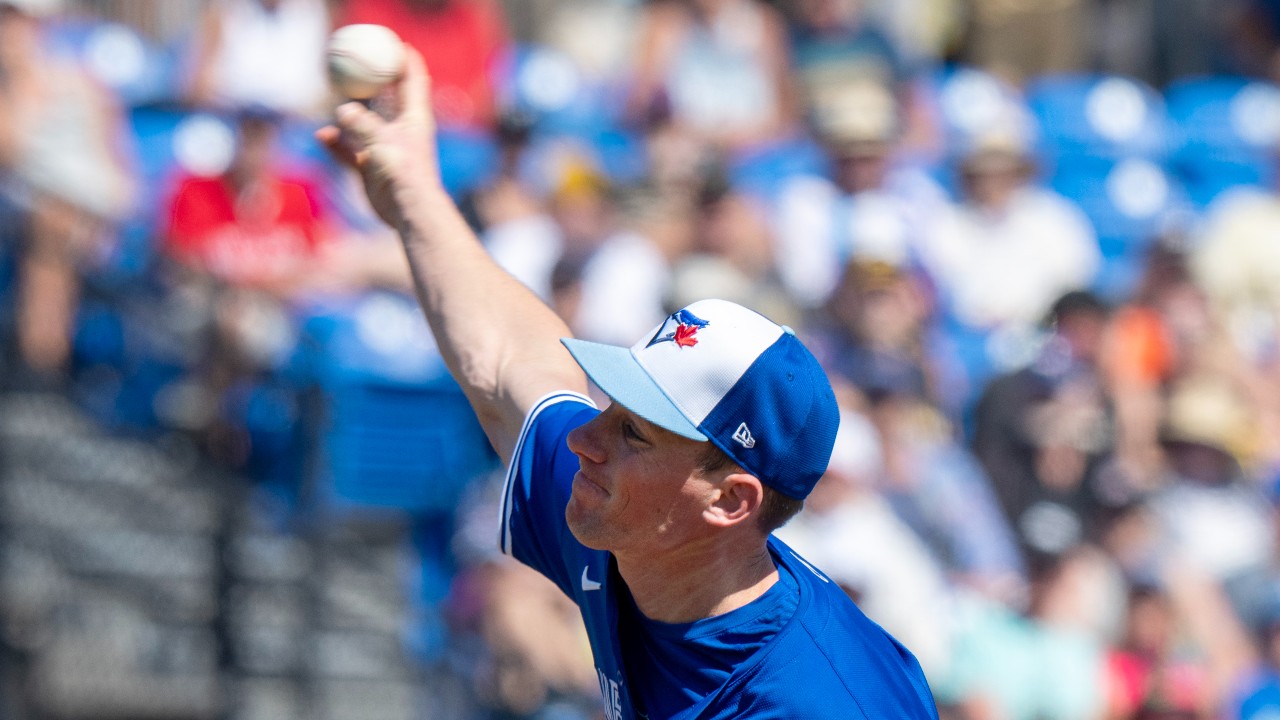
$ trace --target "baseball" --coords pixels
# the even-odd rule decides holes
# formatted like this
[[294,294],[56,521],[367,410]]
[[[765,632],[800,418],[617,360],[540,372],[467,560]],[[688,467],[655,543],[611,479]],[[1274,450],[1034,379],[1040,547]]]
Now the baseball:
[[405,50],[402,42],[395,32],[384,26],[371,24],[355,24],[342,27],[333,32],[328,42],[326,56],[328,73],[331,85],[342,96],[355,100],[367,100],[374,97],[389,83],[395,80],[401,73],[405,59]]

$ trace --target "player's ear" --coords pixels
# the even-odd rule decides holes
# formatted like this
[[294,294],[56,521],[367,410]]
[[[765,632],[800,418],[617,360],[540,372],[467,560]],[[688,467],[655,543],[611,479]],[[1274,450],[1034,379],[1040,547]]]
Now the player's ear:
[[763,501],[764,491],[761,481],[754,476],[745,472],[735,472],[727,475],[719,482],[716,495],[704,511],[704,516],[711,524],[722,527],[730,527],[755,516]]

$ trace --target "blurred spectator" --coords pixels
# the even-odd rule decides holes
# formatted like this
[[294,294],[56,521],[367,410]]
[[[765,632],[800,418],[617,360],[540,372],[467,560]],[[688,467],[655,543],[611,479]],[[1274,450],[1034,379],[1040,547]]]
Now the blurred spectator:
[[989,598],[1005,602],[1016,602],[1024,598],[1026,573],[1013,532],[1003,516],[988,479],[974,456],[954,440],[954,432],[939,411],[917,395],[899,390],[873,392],[870,398],[870,415],[880,435],[884,468],[877,488],[902,520],[923,540],[946,571],[953,585],[976,591]]
[[1133,492],[1109,461],[1113,445],[1108,405],[1097,366],[1109,312],[1102,302],[1085,292],[1072,292],[1057,300],[1051,313],[1052,332],[1034,364],[994,379],[985,389],[975,412],[974,451],[992,480],[996,495],[1025,552],[1032,554],[1059,554],[1084,541],[1099,542],[1111,512],[1131,501]]
[[800,318],[793,303],[784,290],[774,265],[772,249],[774,243],[762,204],[754,197],[733,187],[721,172],[713,168],[706,177],[697,201],[697,222],[693,252],[688,257],[678,261],[673,269],[673,280],[666,301],[667,311],[673,311],[699,298],[718,297],[743,304],[782,324],[797,324]]
[[1195,279],[1204,289],[1238,359],[1235,363],[1234,374],[1246,387],[1246,392],[1256,410],[1262,444],[1248,460],[1280,468],[1280,243],[1274,242],[1280,231],[1280,193],[1273,191],[1240,190],[1223,197],[1209,209],[1201,238],[1190,258]]
[[1249,361],[1261,362],[1280,352],[1280,245],[1273,240],[1280,234],[1280,192],[1240,189],[1224,196],[1207,210],[1203,230],[1191,256],[1191,266],[1197,282],[1202,286],[1231,331],[1241,351]]
[[514,113],[508,113],[499,119],[496,130],[500,153],[499,166],[495,179],[464,198],[462,205],[477,233],[496,262],[544,299],[551,298],[551,275],[565,248],[561,230],[535,191],[521,176],[521,163],[527,149],[531,127],[528,118]]
[[495,0],[343,0],[338,25],[369,23],[389,26],[408,44],[421,53],[430,71],[432,86],[432,106],[436,121],[444,128],[489,128],[496,120],[495,77],[499,63],[509,48],[508,32],[502,5]]
[[829,82],[837,77],[849,82],[868,81],[892,87],[904,79],[907,73],[898,51],[887,36],[867,16],[863,0],[793,0],[794,14],[791,37],[793,61],[803,84],[807,86]]
[[1031,77],[1051,73],[1079,72],[1088,68],[1092,59],[1085,29],[1090,26],[1091,3],[1087,0],[1023,0],[1016,2],[1001,0],[971,0],[968,34],[964,56],[968,62],[1018,84]]
[[1167,474],[1162,488],[1149,501],[1162,533],[1159,540],[1162,551],[1185,562],[1193,570],[1219,582],[1245,582],[1265,571],[1274,556],[1275,526],[1264,496],[1242,469],[1238,458],[1248,453],[1254,441],[1255,423],[1245,399],[1227,378],[1215,375],[1191,375],[1178,380],[1170,393],[1161,436],[1167,460]]
[[450,544],[461,569],[450,587],[445,609],[456,648],[465,650],[451,658],[455,665],[465,663],[466,680],[481,707],[473,711],[477,717],[588,720],[599,707],[599,687],[584,624],[574,602],[540,574],[500,553],[491,533],[500,516],[501,478],[496,473],[488,482],[475,482],[459,507],[457,531]]
[[1107,0],[1095,3],[1092,33],[1099,71],[1136,77],[1155,87],[1162,87],[1179,78],[1234,70],[1251,63],[1242,63],[1243,58],[1259,56],[1253,49],[1267,44],[1250,42],[1253,38],[1266,37],[1268,23],[1241,11],[1254,1],[1222,3],[1215,0]]
[[[1215,7],[1202,0],[1199,4],[1206,7],[1201,10],[1202,16],[1218,25],[1225,25],[1226,39],[1222,48],[1229,57],[1230,66],[1226,69],[1256,77],[1269,79],[1273,82],[1280,81],[1280,4],[1274,0],[1243,0],[1229,4],[1227,8]],[[1210,13],[1214,9],[1218,10],[1216,17]]]
[[868,395],[897,394],[923,397],[936,387],[934,369],[926,332],[929,305],[918,279],[902,268],[881,260],[854,259],[847,263],[839,284],[827,303],[824,314],[810,324],[818,354],[828,372],[854,385]]
[[640,23],[636,64],[633,70],[633,84],[627,104],[629,117],[646,125],[656,118],[669,117],[679,130],[719,147],[739,150],[787,135],[796,123],[796,103],[789,78],[789,52],[784,23],[778,12],[758,0],[652,0],[645,6]]
[[1217,331],[1203,292],[1194,282],[1184,252],[1175,238],[1169,237],[1155,244],[1149,252],[1138,287],[1131,299],[1115,311],[1104,343],[1103,358],[1107,389],[1115,408],[1118,459],[1123,463],[1126,472],[1140,487],[1151,488],[1157,484],[1163,461],[1159,438],[1163,409],[1164,386],[1180,375],[1194,370],[1203,364],[1202,355],[1217,343]]
[[660,191],[695,197],[700,192],[709,170],[722,162],[722,156],[717,149],[707,144],[700,138],[686,131],[670,118],[661,118],[647,129],[645,135],[645,145],[649,184]]
[[490,705],[515,717],[543,717],[539,712],[558,700],[566,705],[556,717],[585,719],[589,708],[595,709],[598,682],[590,657],[590,645],[576,605],[555,586],[536,573],[503,557],[498,557],[475,570],[462,583],[476,585],[470,590],[480,595],[470,599],[478,605],[478,632],[485,642],[490,658],[487,669],[478,674],[478,689]]
[[921,250],[923,264],[937,283],[947,310],[965,327],[983,332],[1024,329],[1036,325],[1063,292],[1089,287],[1101,263],[1098,243],[1089,220],[1077,206],[1056,193],[1033,185],[1030,119],[1015,109],[978,132],[962,151],[959,166],[963,202],[947,208],[927,230]]
[[[791,0],[792,16],[793,65],[798,79],[819,113],[841,108],[822,108],[822,101],[834,88],[838,107],[840,87],[878,85],[888,90],[895,105],[892,130],[895,155],[920,156],[934,163],[941,151],[933,96],[923,86],[941,47],[924,48],[940,42],[957,10],[951,0],[919,0],[912,2],[881,2],[862,0]],[[882,20],[896,29],[897,41],[880,26]],[[823,135],[823,117],[817,117],[819,135]]]
[[1158,586],[1137,585],[1129,591],[1124,631],[1119,644],[1109,652],[1107,663],[1108,718],[1124,719],[1146,717],[1156,711],[1184,713],[1187,718],[1212,717],[1209,671],[1203,658],[1178,643],[1178,634],[1181,629],[1175,606]]
[[332,238],[334,228],[320,200],[316,183],[308,178],[282,176],[275,157],[280,118],[269,110],[254,108],[240,111],[238,144],[234,158],[225,173],[215,177],[190,176],[177,180],[165,233],[167,254],[182,266],[223,283],[261,288],[286,296],[314,280],[312,266],[323,244]]
[[799,515],[776,533],[781,539],[824,570],[853,597],[868,616],[887,629],[912,649],[928,676],[943,670],[949,653],[948,600],[945,571],[919,537],[898,516],[875,487],[885,467],[877,430],[866,416],[848,409],[844,410],[830,467]]
[[633,191],[622,200],[622,229],[606,239],[584,264],[581,274],[581,298],[576,316],[569,325],[583,337],[603,342],[630,342],[650,329],[654,318],[665,316],[673,265],[691,250],[694,244],[696,216],[689,198],[650,188],[641,188]]
[[1160,239],[1147,253],[1142,276],[1132,297],[1114,313],[1106,350],[1110,371],[1116,375],[1117,385],[1161,386],[1179,372],[1185,370],[1195,349],[1206,341],[1212,326],[1205,295],[1195,283],[1188,265],[1185,251],[1174,238]]
[[121,156],[121,114],[116,102],[81,66],[51,53],[45,45],[45,21],[62,7],[57,0],[0,0],[0,191],[25,214],[26,242],[17,252],[17,350],[24,365],[45,380],[60,377],[69,358],[72,322],[78,305],[81,265],[103,256],[113,240],[113,227],[132,211],[135,186],[131,171]]
[[559,174],[549,199],[552,215],[563,236],[563,253],[566,257],[584,259],[591,257],[617,230],[617,190],[595,164],[576,154],[571,154],[559,169]]
[[1005,600],[1021,593],[1022,565],[1014,537],[980,465],[968,451],[954,440],[956,434],[943,414],[925,398],[940,393],[933,368],[938,350],[931,346],[927,332],[927,302],[916,277],[881,260],[854,260],[847,264],[843,279],[828,303],[826,316],[810,326],[808,340],[835,383],[851,383],[876,426],[883,463],[876,487],[901,519],[922,539],[953,580]]
[[1087,607],[1114,584],[1107,560],[1091,548],[1078,548],[1065,555],[1047,557],[1033,572],[1025,613],[975,596],[962,596],[956,606],[957,635],[949,672],[932,683],[939,704],[953,704],[972,720],[1091,720],[1102,716],[1105,705],[1105,644],[1087,619],[1096,610]]
[[195,43],[192,73],[187,93],[190,101],[196,105],[230,109],[251,105],[269,107],[281,112],[313,117],[321,115],[331,99],[324,68],[324,52],[330,28],[330,18],[325,0],[215,0],[206,6]]
[[[571,62],[579,80],[590,86],[607,86],[611,97],[633,61],[636,22],[643,3],[632,0],[504,0],[503,5],[513,33],[519,43],[528,43],[528,48],[534,52],[549,49]],[[605,110],[614,120],[620,108],[610,106]]]
[[835,287],[842,267],[850,260],[881,261],[898,267],[915,261],[916,246],[920,243],[923,221],[946,204],[945,192],[923,172],[895,162],[894,152],[901,123],[897,105],[888,89],[874,81],[833,79],[810,88],[810,104],[814,127],[834,165],[829,178],[801,175],[787,181],[780,192],[775,214],[776,262],[786,289],[805,307],[821,306]]
[[176,296],[190,304],[194,321],[205,327],[207,344],[184,390],[189,401],[162,412],[164,422],[194,432],[215,459],[233,468],[248,460],[246,441],[236,424],[223,417],[224,398],[242,382],[281,365],[294,348],[297,334],[286,304],[309,290],[339,287],[347,273],[358,274],[358,265],[346,263],[324,264],[322,252],[336,233],[311,179],[283,175],[273,160],[280,116],[257,108],[240,112],[238,146],[228,170],[215,177],[186,176],[178,179],[167,214],[163,249],[173,271],[168,278]]
[[906,66],[916,72],[925,71],[953,52],[960,38],[967,2],[963,0],[858,0],[865,4],[867,15],[873,24],[882,28],[898,51]]
[[[1161,572],[1161,586],[1182,637],[1181,648],[1171,646],[1165,653],[1166,673],[1148,676],[1149,697],[1136,716],[1144,718],[1143,711],[1165,708],[1183,711],[1182,718],[1209,717],[1265,719],[1274,700],[1268,688],[1268,676],[1273,674],[1275,645],[1273,615],[1262,621],[1255,636],[1234,610],[1221,585],[1178,556],[1169,556],[1164,563]],[[1267,612],[1275,613],[1273,604]]]

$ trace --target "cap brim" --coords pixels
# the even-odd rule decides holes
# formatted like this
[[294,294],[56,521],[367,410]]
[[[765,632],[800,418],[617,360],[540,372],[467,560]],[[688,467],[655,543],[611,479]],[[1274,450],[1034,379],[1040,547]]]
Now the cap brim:
[[590,379],[615,402],[648,421],[681,436],[698,441],[708,441],[707,437],[678,409],[637,361],[628,348],[608,345],[569,338],[560,340]]

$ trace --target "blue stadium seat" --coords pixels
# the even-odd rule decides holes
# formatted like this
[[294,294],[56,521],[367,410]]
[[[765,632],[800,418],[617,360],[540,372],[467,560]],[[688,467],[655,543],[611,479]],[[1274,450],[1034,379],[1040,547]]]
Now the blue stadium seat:
[[537,132],[552,135],[562,134],[592,136],[620,127],[623,105],[621,96],[623,89],[620,84],[588,78],[565,53],[552,48],[532,43],[519,45],[513,52],[499,82],[500,103],[505,110],[528,116]]
[[418,514],[453,510],[468,483],[497,462],[463,394],[446,370],[414,301],[406,296],[375,292],[347,306],[326,309],[310,325],[309,341],[313,347],[315,380],[327,410],[318,434],[316,480],[321,511],[395,510]]
[[[545,155],[557,155],[569,147],[596,170],[615,183],[624,184],[639,180],[644,174],[647,163],[646,149],[642,138],[624,127],[621,116],[623,87],[617,82],[589,78],[562,51],[532,43],[525,43],[513,50],[499,83],[500,103],[504,112],[523,118],[528,124],[530,134],[527,164],[538,164],[546,161]],[[546,172],[534,170],[526,174],[535,176]]]
[[787,179],[799,175],[824,175],[828,172],[830,161],[822,147],[813,140],[806,138],[785,139],[769,145],[747,149],[730,158],[728,166],[729,181],[735,189],[765,198],[773,198]]
[[1027,90],[1027,103],[1039,125],[1041,155],[1052,162],[1060,157],[1084,154],[1114,159],[1138,156],[1156,160],[1162,159],[1168,152],[1168,121],[1163,99],[1154,89],[1132,79],[1116,76],[1065,75],[1044,77],[1031,84]]
[[1185,195],[1174,179],[1159,164],[1144,158],[1129,158],[1112,161],[1088,155],[1087,160],[1074,160],[1060,163],[1050,183],[1055,190],[1077,203],[1091,220],[1096,231],[1104,263],[1093,289],[1109,299],[1121,299],[1134,288],[1146,249],[1187,206]]
[[460,197],[482,186],[493,179],[498,169],[499,154],[497,144],[490,135],[481,131],[458,129],[441,129],[437,137],[437,144],[441,175],[445,187],[453,197]]
[[164,224],[163,213],[177,177],[184,173],[215,174],[222,171],[234,151],[235,131],[224,117],[209,113],[196,113],[160,106],[142,106],[131,109],[128,117],[134,168],[140,193],[134,212],[123,226],[115,255],[107,264],[105,272],[126,284],[146,270],[154,259],[158,238]]
[[1224,190],[1238,185],[1269,185],[1275,182],[1275,156],[1280,138],[1280,87],[1238,77],[1200,77],[1177,81],[1165,91],[1169,115],[1178,128],[1171,166],[1186,187],[1191,200],[1203,208]]
[[1027,89],[1028,105],[1039,126],[1038,153],[1044,165],[1047,185],[1080,205],[1095,227],[1104,262],[1093,290],[1114,300],[1125,296],[1137,280],[1145,247],[1163,230],[1167,217],[1184,203],[1184,194],[1177,179],[1170,175],[1165,164],[1170,152],[1171,125],[1162,96],[1145,84],[1121,76],[1065,75],[1040,78]]
[[120,23],[72,18],[64,18],[50,25],[46,37],[52,51],[58,55],[76,60],[116,95],[123,105],[130,107],[173,101],[178,96],[178,52],[176,48],[157,45],[133,28]]

